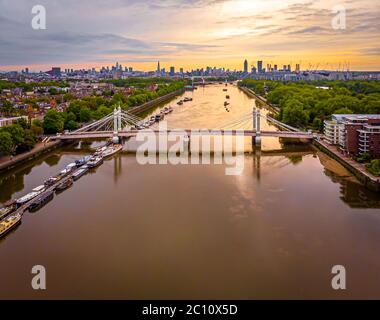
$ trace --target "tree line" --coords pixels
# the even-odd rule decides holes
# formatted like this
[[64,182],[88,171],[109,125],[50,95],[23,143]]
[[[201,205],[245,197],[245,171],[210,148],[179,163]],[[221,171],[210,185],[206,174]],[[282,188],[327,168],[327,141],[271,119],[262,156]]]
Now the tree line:
[[325,80],[321,81],[305,82],[285,82],[245,79],[238,84],[251,89],[256,93],[265,97],[269,103],[280,108],[277,119],[285,123],[302,128],[312,128],[319,131],[323,130],[323,121],[330,118],[332,114],[380,114],[380,81],[329,81]]

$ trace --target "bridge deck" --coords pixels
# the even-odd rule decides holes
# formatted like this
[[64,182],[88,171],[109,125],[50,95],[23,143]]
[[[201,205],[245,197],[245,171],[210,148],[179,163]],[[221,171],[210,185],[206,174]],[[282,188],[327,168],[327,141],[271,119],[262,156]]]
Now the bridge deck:
[[[257,132],[253,130],[228,130],[206,129],[185,129],[183,130],[177,129],[173,130],[169,130],[165,131],[159,130],[141,130],[119,131],[118,134],[119,137],[135,137],[138,133],[151,134],[161,134],[165,135],[170,133],[178,135],[183,134],[188,136],[197,135],[205,135],[203,136],[211,135],[242,136],[253,137],[257,136]],[[112,131],[99,131],[95,132],[89,132],[68,134],[64,134],[51,137],[51,139],[66,140],[85,139],[108,138],[112,138],[114,134]],[[310,133],[298,132],[272,131],[261,131],[260,134],[263,137],[276,137],[300,139],[313,139],[314,135]]]

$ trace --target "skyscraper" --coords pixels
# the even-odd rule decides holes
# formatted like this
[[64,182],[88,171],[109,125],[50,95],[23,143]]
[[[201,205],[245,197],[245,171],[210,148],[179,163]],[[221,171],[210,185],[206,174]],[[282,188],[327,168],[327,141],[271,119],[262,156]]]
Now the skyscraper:
[[246,59],[244,62],[244,73],[248,73],[248,62]]
[[161,72],[160,63],[158,60],[157,69],[157,73],[160,73]]
[[258,73],[262,73],[263,71],[263,61],[257,61],[257,69]]
[[176,67],[172,66],[170,68],[170,76],[174,76],[175,74],[175,68]]

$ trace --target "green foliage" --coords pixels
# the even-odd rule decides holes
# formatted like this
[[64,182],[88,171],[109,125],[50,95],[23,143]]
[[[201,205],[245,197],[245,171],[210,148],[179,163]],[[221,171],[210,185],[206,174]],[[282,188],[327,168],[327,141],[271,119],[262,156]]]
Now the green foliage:
[[85,123],[85,122],[89,122],[90,121],[92,117],[91,110],[89,108],[85,107],[83,107],[82,109],[81,107],[79,118],[80,118],[80,122]]
[[[321,130],[323,129],[321,123],[324,119],[328,118],[333,114],[350,114],[354,113],[363,114],[380,114],[380,81],[328,81],[300,82],[285,82],[245,79],[239,83],[239,86],[244,86],[249,88],[261,95],[266,95],[268,103],[280,107],[280,113],[277,118],[281,121],[294,125],[299,125]],[[318,87],[321,86],[330,87],[330,89],[323,89]]]
[[2,104],[2,108],[1,110],[3,114],[8,116],[13,114],[14,110],[14,109],[11,102],[7,100],[5,100],[2,102],[3,106]]
[[64,119],[63,115],[57,112],[57,111],[53,109],[48,111],[45,115],[43,125],[45,135],[46,134],[55,134],[62,131],[64,128]]
[[0,154],[5,155],[10,155],[12,152],[13,148],[13,144],[12,137],[10,133],[5,131],[0,131]]
[[372,159],[370,154],[368,153],[364,153],[360,155],[359,155],[356,157],[354,157],[355,160],[360,163],[367,163],[371,161],[371,159]]
[[23,142],[17,146],[19,152],[20,151],[27,151],[33,148],[37,141],[36,137],[34,133],[31,129],[25,129],[23,133],[24,137]]
[[380,159],[374,159],[376,160],[372,160],[369,164],[366,165],[367,170],[372,174],[375,176],[380,176]]
[[294,126],[301,127],[305,126],[309,121],[309,112],[303,108],[303,104],[299,101],[293,99],[287,101],[283,110],[283,113],[282,120],[286,123]]

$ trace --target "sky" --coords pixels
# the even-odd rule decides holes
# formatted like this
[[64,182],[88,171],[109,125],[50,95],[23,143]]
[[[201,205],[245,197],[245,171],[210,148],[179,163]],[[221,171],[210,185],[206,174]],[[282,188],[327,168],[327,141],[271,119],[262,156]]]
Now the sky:
[[[200,0],[0,0],[0,70],[20,70],[26,67],[33,71],[50,70],[53,65],[65,68],[88,68],[114,65],[117,61],[123,65],[146,71],[156,69],[158,59],[163,67],[182,67],[186,70],[212,66],[241,70],[246,58],[251,66],[261,59],[266,64],[290,65],[301,64],[301,69],[358,70],[380,70],[380,0],[374,0]],[[32,7],[38,4],[46,7],[46,30],[34,30],[31,25],[33,16]],[[332,20],[338,15],[332,11],[338,4],[346,11],[346,25],[344,29],[333,28]]]

